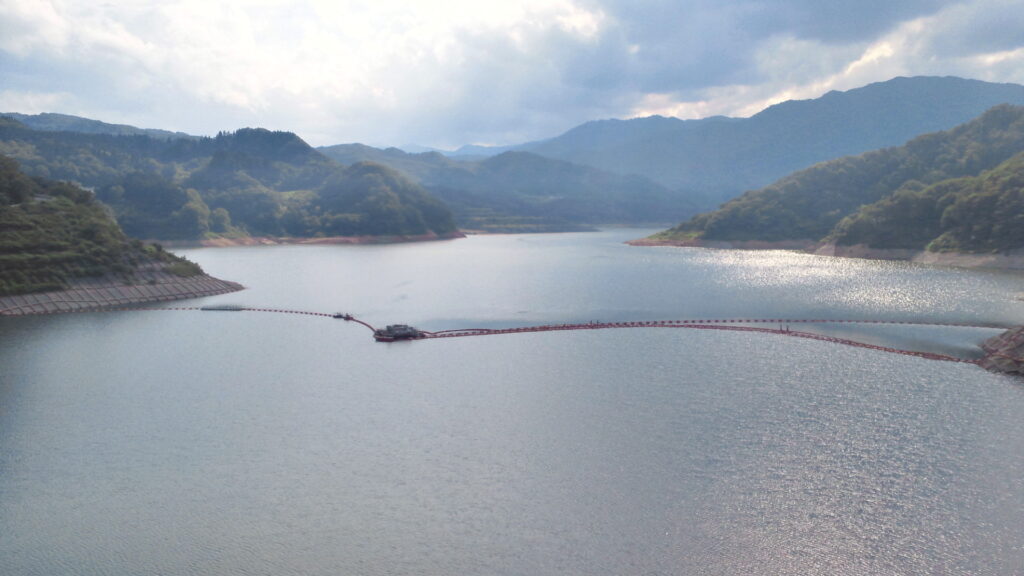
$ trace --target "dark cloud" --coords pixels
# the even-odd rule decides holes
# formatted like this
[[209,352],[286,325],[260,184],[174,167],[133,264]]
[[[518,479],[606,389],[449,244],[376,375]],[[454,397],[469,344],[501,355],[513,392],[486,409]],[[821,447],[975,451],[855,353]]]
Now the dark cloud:
[[[947,0],[913,0],[902,2],[887,0],[866,0],[858,2],[799,0],[744,0],[729,2],[706,0],[679,2],[663,0],[640,3],[622,0],[589,0],[586,4],[590,9],[604,11],[612,25],[602,38],[601,50],[582,53],[575,60],[574,79],[589,84],[594,80],[607,82],[614,77],[643,91],[685,93],[710,86],[757,82],[760,78],[755,65],[762,42],[774,37],[786,36],[828,44],[845,44],[869,41],[906,20],[931,14],[955,2]],[[587,73],[594,69],[600,70],[600,74]]]
[[826,44],[859,42],[868,41],[905,21],[934,14],[946,7],[960,3],[949,0],[861,0],[855,1],[817,0],[778,0],[767,2],[762,0],[747,3],[751,10],[751,14],[740,22],[742,26],[753,31],[759,37],[781,33],[789,33],[801,38],[812,39]]
[[951,9],[939,23],[941,28],[928,40],[924,49],[927,53],[938,56],[959,57],[1018,49],[1024,46],[1024,5],[1018,0],[1012,0],[978,5],[965,4]]
[[[467,143],[504,143],[521,141],[556,134],[588,120],[620,114],[637,95],[621,72],[628,69],[628,54],[615,45],[598,39],[584,40],[572,37],[556,29],[536,29],[516,38],[463,31],[458,42],[466,48],[464,58],[457,68],[448,71],[453,88],[446,98],[436,98],[424,103],[424,111],[416,123],[424,140],[440,146],[454,147]],[[452,133],[461,134],[461,138],[451,139]]]

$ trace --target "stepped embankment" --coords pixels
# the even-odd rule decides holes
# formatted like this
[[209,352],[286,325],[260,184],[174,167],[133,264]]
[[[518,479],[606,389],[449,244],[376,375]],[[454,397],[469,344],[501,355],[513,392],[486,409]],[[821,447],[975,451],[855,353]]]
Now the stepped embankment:
[[182,277],[160,269],[153,269],[145,271],[139,271],[131,281],[111,278],[86,278],[71,280],[69,289],[0,297],[0,315],[15,316],[88,311],[137,304],[188,299],[218,295],[242,290],[243,286],[237,283],[221,280],[204,274]]

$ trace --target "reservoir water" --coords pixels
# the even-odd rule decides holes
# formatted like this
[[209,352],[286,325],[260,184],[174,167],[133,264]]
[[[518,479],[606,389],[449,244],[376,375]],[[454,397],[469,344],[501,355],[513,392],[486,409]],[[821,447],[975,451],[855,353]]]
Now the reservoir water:
[[[636,329],[540,333],[378,344],[364,327],[334,319],[244,312],[140,311],[0,319],[0,575],[343,575],[1022,574],[1024,562],[1024,380],[954,364],[772,335],[673,329]],[[477,326],[500,327],[564,322],[731,317],[885,319],[1024,324],[1024,275],[768,252],[629,247],[621,244],[646,230],[616,230],[587,234],[472,237],[456,241],[386,246],[281,246],[181,250],[215,276],[244,283],[248,290],[182,305],[227,304],[352,313],[376,325],[401,322],[432,330]],[[845,325],[816,327],[829,333],[899,347],[972,357],[993,329]]]

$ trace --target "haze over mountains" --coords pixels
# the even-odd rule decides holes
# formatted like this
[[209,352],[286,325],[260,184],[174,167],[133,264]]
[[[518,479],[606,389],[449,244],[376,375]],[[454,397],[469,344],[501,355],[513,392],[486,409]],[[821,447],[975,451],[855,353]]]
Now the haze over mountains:
[[[718,117],[696,120],[656,117],[588,122],[550,140],[500,147],[465,146],[447,156],[436,152],[410,154],[393,147],[383,150],[359,144],[320,147],[321,152],[343,163],[370,161],[388,165],[412,178],[453,207],[461,226],[508,231],[527,231],[578,224],[610,222],[657,222],[666,219],[683,220],[699,212],[709,210],[747,190],[763,187],[790,173],[834,158],[901,144],[921,134],[948,129],[968,121],[1001,103],[1024,104],[1024,86],[983,82],[952,77],[897,78],[846,92],[831,92],[815,100],[782,102],[746,119]],[[493,164],[502,164],[503,170],[492,170]],[[638,201],[629,209],[631,195]],[[579,202],[591,202],[589,211]],[[514,213],[530,220],[511,218]]]
[[112,124],[100,121],[71,115],[56,113],[43,113],[31,115],[11,112],[0,114],[18,121],[26,126],[36,130],[60,132],[60,131],[99,134],[122,135],[139,135],[170,139],[175,138],[196,139],[199,137],[181,132],[175,132],[159,129],[153,129],[139,128],[123,124]]
[[677,221],[697,213],[697,207],[687,195],[676,193],[643,176],[616,174],[592,167],[544,157],[526,152],[507,152],[480,160],[460,160],[447,157],[437,152],[409,154],[395,148],[382,150],[359,144],[348,144],[319,148],[325,155],[342,163],[373,162],[389,166],[415,180],[452,209],[460,226],[467,229],[497,232],[529,232],[578,230],[601,224],[660,223]]
[[[830,92],[814,100],[789,101],[770,107],[747,119],[716,117],[694,120],[659,117],[588,122],[552,139],[494,149],[527,151],[616,173],[643,175],[666,187],[689,194],[702,210],[710,208],[749,189],[760,188],[790,173],[822,161],[900,144],[925,133],[948,129],[975,118],[993,106],[1004,103],[1024,104],[1024,85],[990,83],[953,77],[901,77],[843,92]],[[462,148],[459,153],[486,154],[487,147]]]
[[577,230],[601,224],[676,223],[817,162],[901,144],[922,134],[950,128],[973,119],[998,103],[1024,104],[1024,87],[948,77],[896,78],[845,92],[831,92],[815,100],[784,102],[745,119],[717,117],[689,121],[660,117],[588,122],[552,139],[496,149],[464,148],[460,152],[500,152],[489,157],[448,156],[435,152],[411,153],[350,143],[313,149],[295,134],[250,128],[206,138],[112,124],[57,114],[7,115],[24,121],[0,123],[0,153],[15,158],[30,175],[74,181],[96,189],[100,198],[111,204],[129,234],[163,239],[250,235],[291,236],[448,233],[455,228],[508,232]]

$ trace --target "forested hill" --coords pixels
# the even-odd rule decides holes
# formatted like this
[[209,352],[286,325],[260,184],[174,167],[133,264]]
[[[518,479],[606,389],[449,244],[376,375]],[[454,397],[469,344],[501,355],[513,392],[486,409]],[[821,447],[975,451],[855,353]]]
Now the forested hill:
[[877,248],[911,248],[941,251],[1004,251],[1024,247],[1024,209],[1021,172],[1024,148],[1024,107],[1002,105],[953,130],[920,136],[901,146],[822,163],[791,175],[763,189],[749,192],[723,205],[718,211],[702,214],[654,238],[661,240],[768,241],[806,240],[834,242],[841,245],[865,244]]
[[20,171],[16,162],[0,155],[0,296],[65,289],[72,279],[87,277],[113,277],[130,280],[135,270],[144,265],[157,266],[181,276],[191,276],[203,273],[198,266],[164,251],[158,247],[127,238],[102,205],[87,191],[72,185],[39,178],[31,178]]
[[[75,182],[94,189],[99,199],[110,205],[125,232],[134,237],[167,240],[195,240],[213,237],[361,235],[444,235],[456,231],[450,212],[421,188],[381,165],[347,169],[316,151],[295,134],[250,128],[222,133],[213,138],[180,139],[33,130],[13,120],[0,118],[0,152],[17,160],[30,175]],[[349,185],[342,202],[332,192],[350,178],[362,186]]]
[[638,176],[625,176],[523,152],[508,152],[481,160],[454,160],[435,152],[409,154],[394,148],[383,150],[357,144],[320,148],[323,153],[343,163],[367,160],[388,165],[414,179],[451,208],[460,226],[468,229],[501,232],[563,231],[601,224],[660,223],[676,221],[697,213],[696,206],[684,195],[675,193],[649,179]]
[[826,240],[841,246],[864,245],[874,248],[892,248],[927,249],[938,252],[999,253],[1024,248],[1024,151],[979,176],[947,180],[928,186],[915,182],[908,183],[891,195],[875,203],[861,207],[858,211],[842,220]]
[[715,117],[696,120],[656,117],[588,122],[552,139],[523,145],[516,149],[622,174],[640,174],[703,203],[702,210],[711,209],[747,190],[763,187],[788,174],[823,161],[904,143],[919,135],[955,127],[1002,103],[1024,105],[1024,85],[991,83],[952,77],[895,78],[844,92],[831,92],[815,99],[783,102],[748,118]]

